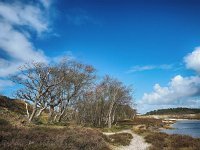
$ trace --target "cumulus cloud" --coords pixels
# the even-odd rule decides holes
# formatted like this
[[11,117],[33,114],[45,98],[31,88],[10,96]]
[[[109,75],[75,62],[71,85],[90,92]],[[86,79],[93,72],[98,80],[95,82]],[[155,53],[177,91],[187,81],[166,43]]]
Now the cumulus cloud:
[[[156,109],[161,108],[178,107],[176,106],[183,107],[199,107],[200,105],[200,75],[199,77],[200,69],[200,47],[196,47],[193,52],[190,53],[184,57],[184,61],[186,66],[186,69],[191,69],[196,71],[197,75],[186,77],[179,75],[176,76],[171,79],[167,86],[160,86],[159,84],[155,84],[153,88],[153,91],[149,93],[144,93],[141,99],[138,104],[139,108],[144,112],[148,110]],[[136,68],[135,67],[133,71],[137,71],[150,70],[156,68],[152,66],[150,67]]]
[[7,77],[9,75],[17,72],[20,65],[22,65],[22,64],[21,60],[20,62],[16,61],[9,61],[4,59],[0,59],[0,77]]
[[36,3],[32,3],[28,1],[26,3],[22,3],[19,1],[14,1],[5,2],[0,2],[0,54],[1,52],[0,59],[0,89],[1,91],[7,87],[13,86],[13,83],[7,79],[8,76],[17,72],[19,67],[20,66],[25,63],[35,61],[48,63],[49,59],[44,53],[43,51],[35,47],[35,46],[31,39],[33,34],[39,37],[42,34],[49,31],[49,21],[47,16],[49,12],[48,11],[49,7],[50,9],[51,1],[49,0],[41,0]]
[[178,75],[171,79],[171,80],[168,84],[168,86],[163,87],[158,84],[155,84],[153,90],[153,92],[149,93],[144,93],[143,97],[141,102],[145,104],[175,104],[178,102],[187,98],[198,96],[200,96],[200,77],[196,76],[187,77],[183,77],[180,75]]
[[18,3],[14,3],[10,4],[11,3],[2,3],[1,1],[0,6],[0,12],[1,20],[13,25],[24,25],[29,27],[34,30],[35,30],[39,33],[43,32],[43,31],[47,30],[48,25],[48,21],[45,19],[44,14],[42,11],[39,7],[27,4]]
[[5,52],[11,57],[18,60],[23,61],[37,60],[38,61],[46,61],[46,59],[42,51],[36,50],[33,45],[26,36],[22,33],[16,30],[9,24],[4,22],[5,23],[0,23],[0,48]]
[[4,89],[5,87],[12,86],[14,84],[9,80],[1,80],[0,78],[0,90]]
[[199,73],[200,73],[200,47],[197,47],[193,52],[188,54],[184,59],[185,63],[186,63],[186,67],[189,69],[192,69]]
[[43,7],[47,8],[47,9],[51,6],[52,2],[51,0],[40,0],[40,1],[43,6]]
[[0,58],[0,77],[4,77],[14,73],[18,70],[18,67],[26,62],[36,61],[39,62],[47,62],[48,60],[43,51],[35,47],[31,40],[31,36],[34,31],[39,37],[43,32],[48,31],[49,22],[47,19],[45,11],[42,10],[41,4],[47,7],[48,3],[50,6],[50,1],[43,0],[37,4],[24,3],[16,2],[16,1],[8,3],[6,2],[0,2],[0,49],[1,53],[8,56],[7,58]]
[[127,71],[127,73],[139,72],[143,71],[154,70],[158,69],[156,70],[166,70],[174,68],[173,67],[173,65],[169,64],[163,64],[161,65],[150,65],[142,66],[136,65],[138,66],[133,66],[132,68]]

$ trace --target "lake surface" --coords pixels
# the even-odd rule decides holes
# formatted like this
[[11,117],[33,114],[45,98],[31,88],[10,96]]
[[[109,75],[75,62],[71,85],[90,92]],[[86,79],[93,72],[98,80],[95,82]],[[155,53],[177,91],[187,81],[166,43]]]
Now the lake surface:
[[171,126],[175,129],[164,129],[160,131],[163,132],[164,132],[168,134],[179,134],[188,135],[196,138],[200,138],[200,120],[180,120],[182,121],[178,121],[174,124]]

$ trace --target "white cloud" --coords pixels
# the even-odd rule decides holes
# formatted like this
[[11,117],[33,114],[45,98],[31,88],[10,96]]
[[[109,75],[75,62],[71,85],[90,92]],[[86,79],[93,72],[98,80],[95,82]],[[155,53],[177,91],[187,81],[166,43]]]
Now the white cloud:
[[37,3],[32,3],[27,1],[27,3],[22,3],[18,1],[10,2],[0,2],[0,50],[1,54],[0,61],[0,90],[2,90],[9,86],[13,86],[13,83],[7,79],[8,76],[17,72],[19,67],[20,66],[25,63],[35,61],[48,63],[49,59],[44,53],[43,51],[35,47],[35,46],[31,39],[33,34],[40,36],[45,32],[49,32],[49,24],[48,16],[49,12],[48,7],[49,9],[52,0],[42,0]]
[[186,63],[186,67],[189,69],[192,69],[198,72],[199,74],[200,72],[200,47],[197,47],[193,52],[188,54],[184,59],[185,63]]
[[48,30],[48,21],[44,11],[36,4],[33,5],[14,2],[12,3],[0,2],[0,51],[2,51],[2,54],[8,56],[8,58],[0,58],[0,77],[5,77],[16,72],[18,69],[18,67],[26,62],[36,61],[39,62],[47,62],[49,58],[47,58],[42,50],[37,49],[31,41],[31,36],[33,31],[39,35]]
[[154,70],[156,69],[161,70],[166,70],[174,68],[173,67],[173,65],[169,64],[164,64],[162,65],[150,65],[142,66],[136,65],[138,66],[133,66],[132,68],[127,71],[127,73],[139,72],[143,71]]
[[46,59],[42,51],[36,50],[32,44],[26,36],[22,33],[14,29],[10,24],[6,23],[0,23],[0,48],[5,52],[11,57],[15,59],[17,59],[21,61],[29,61],[33,60],[42,61],[46,61]]
[[48,28],[48,22],[45,18],[44,14],[40,8],[38,7],[27,4],[15,3],[11,4],[5,3],[0,2],[0,15],[2,19],[10,24],[15,25],[25,25],[38,32],[39,33],[40,33],[47,30]]
[[[200,107],[200,75],[185,77],[178,75],[171,79],[171,80],[168,84],[168,85],[163,87],[158,84],[154,84],[153,91],[149,93],[144,93],[142,98],[141,99],[138,103],[138,107],[140,108],[141,112],[144,112],[155,109],[159,109],[173,107]],[[200,47],[196,47],[193,52],[184,57],[184,61],[187,69],[191,69],[197,71],[195,72],[200,73]],[[147,70],[156,69],[156,66],[152,66],[148,67],[143,67],[133,68],[136,69],[132,71],[140,71]]]
[[52,3],[52,1],[50,0],[39,0],[43,6],[43,7],[48,8],[49,8]]
[[13,82],[9,80],[1,80],[0,78],[0,90],[4,89],[6,87],[14,85],[13,84]]
[[141,103],[146,104],[174,104],[181,101],[191,97],[200,96],[200,77],[196,76],[187,77],[183,77],[180,75],[178,75],[171,79],[171,80],[168,84],[168,86],[162,87],[158,84],[155,84],[154,87],[153,92],[149,93],[144,93],[143,97],[142,98]]
[[23,64],[23,62],[19,61],[21,62],[17,61],[9,61],[2,59],[0,59],[0,77],[5,77],[9,76],[9,75],[17,72],[19,67],[19,66]]

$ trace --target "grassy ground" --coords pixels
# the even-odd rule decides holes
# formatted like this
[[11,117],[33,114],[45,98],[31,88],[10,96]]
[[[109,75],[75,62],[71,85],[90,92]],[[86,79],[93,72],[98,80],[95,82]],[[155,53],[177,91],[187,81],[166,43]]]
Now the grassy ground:
[[199,150],[200,144],[200,139],[195,139],[191,137],[187,136],[177,135],[168,135],[164,133],[156,132],[160,128],[166,127],[167,123],[163,123],[161,119],[147,118],[143,117],[143,118],[138,117],[133,120],[125,120],[117,122],[111,129],[105,128],[99,129],[80,127],[76,125],[70,126],[69,124],[65,124],[61,126],[61,124],[55,125],[49,125],[44,123],[46,119],[44,114],[39,120],[35,120],[35,124],[28,125],[25,118],[26,112],[24,111],[25,105],[22,101],[13,101],[11,100],[7,101],[5,97],[0,97],[1,101],[0,102],[0,149],[5,150],[24,150],[22,149],[31,150],[46,150],[55,150],[59,149],[76,150],[110,150],[110,144],[117,146],[122,145],[129,145],[132,138],[133,138],[131,134],[125,133],[120,133],[112,135],[106,136],[101,133],[103,132],[117,132],[122,130],[131,129],[133,128],[134,131],[144,137],[146,141],[152,145],[150,148],[152,150],[158,150],[162,149],[167,150]]
[[130,141],[131,141],[132,135],[128,133],[121,133],[107,136],[102,134],[102,130],[107,131],[112,131],[114,132],[129,128],[130,130],[131,126],[122,125],[114,126],[110,129],[106,128],[102,129],[88,128],[69,123],[49,124],[47,122],[47,116],[45,113],[39,118],[34,120],[33,124],[28,124],[26,117],[25,105],[22,101],[14,100],[10,99],[6,97],[0,97],[0,149],[5,150],[24,150],[22,149],[31,150],[55,150],[59,149],[60,150],[64,149],[71,150],[109,150],[112,145],[118,146],[121,145],[129,145]]
[[151,143],[152,145],[150,148],[150,150],[161,150],[159,149],[168,150],[199,150],[200,146],[200,139],[196,139],[189,136],[181,135],[169,135],[164,133],[156,132],[149,132],[145,137],[146,142]]
[[62,128],[50,127],[34,127],[24,128],[14,127],[10,125],[7,121],[1,119],[0,128],[0,149],[5,150],[24,150],[22,149],[31,150],[58,150],[56,149],[62,150],[66,149],[71,150],[110,150],[109,146],[105,141],[102,133],[96,130],[88,128],[76,127],[66,127]]

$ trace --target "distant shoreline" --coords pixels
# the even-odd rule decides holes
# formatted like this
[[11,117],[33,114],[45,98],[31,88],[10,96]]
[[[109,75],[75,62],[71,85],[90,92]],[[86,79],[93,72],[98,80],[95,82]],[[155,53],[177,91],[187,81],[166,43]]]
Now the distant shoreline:
[[172,128],[166,128],[168,129],[164,128],[160,129],[160,132],[163,132],[169,134],[174,134],[185,135],[190,136],[194,138],[200,138],[200,128],[196,127],[199,126],[200,122],[200,120],[193,119],[195,120],[187,119],[178,119],[178,120],[169,126]]

